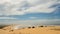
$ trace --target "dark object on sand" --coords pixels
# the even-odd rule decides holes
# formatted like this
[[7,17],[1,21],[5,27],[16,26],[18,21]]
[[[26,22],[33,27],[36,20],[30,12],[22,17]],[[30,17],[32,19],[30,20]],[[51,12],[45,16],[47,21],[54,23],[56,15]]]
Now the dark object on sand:
[[11,31],[13,31],[12,29]]
[[27,27],[30,28],[32,27]]
[[8,31],[11,32],[15,30],[13,30]]
[[43,26],[38,26],[41,27],[45,27]]
[[31,28],[36,28],[34,26]]

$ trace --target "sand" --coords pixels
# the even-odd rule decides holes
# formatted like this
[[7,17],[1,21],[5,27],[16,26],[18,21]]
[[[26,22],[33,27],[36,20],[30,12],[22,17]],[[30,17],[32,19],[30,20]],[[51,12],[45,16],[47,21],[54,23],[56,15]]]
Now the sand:
[[60,26],[47,26],[45,27],[46,26],[42,27],[28,28],[29,27],[25,28],[17,29],[15,30],[11,29],[12,27],[13,26],[10,26],[6,27],[2,29],[0,29],[0,34],[60,34]]

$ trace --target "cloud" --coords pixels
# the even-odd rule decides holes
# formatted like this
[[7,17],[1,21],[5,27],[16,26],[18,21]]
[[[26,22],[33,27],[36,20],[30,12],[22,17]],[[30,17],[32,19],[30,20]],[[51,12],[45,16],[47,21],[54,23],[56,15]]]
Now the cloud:
[[28,17],[31,19],[36,19],[38,17]]
[[57,3],[60,3],[60,1],[56,0],[0,0],[0,15],[23,15],[29,13],[50,13],[54,11],[55,10],[57,9],[55,8],[48,8],[51,6]]
[[18,18],[8,17],[0,17],[0,19],[16,19]]

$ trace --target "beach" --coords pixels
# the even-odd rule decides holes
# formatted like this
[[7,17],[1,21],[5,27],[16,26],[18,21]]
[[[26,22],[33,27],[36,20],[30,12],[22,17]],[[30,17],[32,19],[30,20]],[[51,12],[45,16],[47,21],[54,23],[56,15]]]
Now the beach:
[[17,29],[12,29],[11,30],[12,26],[8,26],[2,29],[0,29],[0,34],[60,34],[60,26],[39,26],[35,27],[35,26],[23,28]]

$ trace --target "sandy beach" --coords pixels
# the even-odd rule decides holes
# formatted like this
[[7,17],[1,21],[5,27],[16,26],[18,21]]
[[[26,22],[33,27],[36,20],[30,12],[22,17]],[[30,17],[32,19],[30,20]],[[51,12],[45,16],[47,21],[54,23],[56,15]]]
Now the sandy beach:
[[0,34],[60,34],[60,26],[43,26],[31,27],[24,28],[16,29],[15,30],[11,29],[12,27],[13,26],[9,26],[7,27],[6,27],[2,29],[0,29]]

